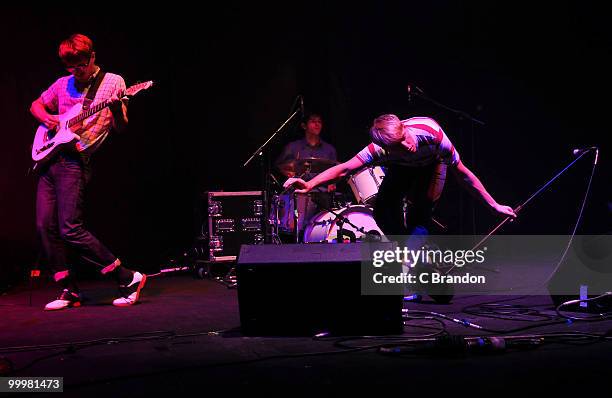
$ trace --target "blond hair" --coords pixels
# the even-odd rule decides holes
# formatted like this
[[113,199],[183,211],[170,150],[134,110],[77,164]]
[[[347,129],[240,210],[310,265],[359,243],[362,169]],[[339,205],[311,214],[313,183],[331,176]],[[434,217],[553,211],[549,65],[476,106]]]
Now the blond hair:
[[399,143],[404,139],[403,126],[399,118],[393,114],[384,114],[375,119],[370,130],[370,134],[373,142],[382,146],[388,146]]

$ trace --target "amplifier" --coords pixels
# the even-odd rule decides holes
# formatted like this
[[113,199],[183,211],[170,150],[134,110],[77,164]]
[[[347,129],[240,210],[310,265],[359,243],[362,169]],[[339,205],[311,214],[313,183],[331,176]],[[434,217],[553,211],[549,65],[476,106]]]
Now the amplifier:
[[362,255],[361,243],[339,244],[312,244],[259,245],[243,245],[236,266],[239,308],[242,334],[250,336],[281,335],[311,336],[325,331],[335,335],[383,335],[403,333],[403,320],[402,316],[403,300],[401,295],[361,295]]
[[241,191],[237,192],[206,192],[202,195],[205,203],[203,211],[205,219],[202,229],[206,229],[204,250],[208,252],[207,260],[211,262],[218,262],[235,261],[237,257],[242,244],[264,244],[266,233],[265,196],[263,191]]

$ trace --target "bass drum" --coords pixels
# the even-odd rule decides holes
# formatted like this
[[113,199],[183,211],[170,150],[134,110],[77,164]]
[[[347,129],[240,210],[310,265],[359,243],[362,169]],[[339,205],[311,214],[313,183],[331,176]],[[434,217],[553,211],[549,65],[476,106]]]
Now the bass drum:
[[[340,216],[338,217],[331,212],[327,211],[319,213],[314,217],[306,228],[304,234],[304,243],[338,243],[338,231],[342,226],[344,239],[354,236],[355,240],[364,240],[367,233],[380,237],[384,235],[373,219],[373,213],[371,208],[363,205],[355,205],[333,211]],[[359,228],[356,228],[346,222],[342,223],[342,218],[346,219]]]

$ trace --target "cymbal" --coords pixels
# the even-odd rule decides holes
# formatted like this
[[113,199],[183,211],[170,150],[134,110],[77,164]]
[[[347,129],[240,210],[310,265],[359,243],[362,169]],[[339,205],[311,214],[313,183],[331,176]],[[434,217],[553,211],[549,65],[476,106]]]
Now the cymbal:
[[315,173],[319,173],[335,165],[339,164],[340,162],[324,158],[309,157],[307,158],[295,159],[284,163],[278,166],[279,169],[284,172],[292,172],[297,174],[301,174],[305,172]]

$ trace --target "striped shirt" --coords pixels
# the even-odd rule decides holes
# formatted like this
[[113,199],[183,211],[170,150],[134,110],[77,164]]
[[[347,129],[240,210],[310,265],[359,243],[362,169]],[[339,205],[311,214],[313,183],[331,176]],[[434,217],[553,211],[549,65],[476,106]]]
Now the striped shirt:
[[449,165],[457,165],[460,160],[459,155],[454,146],[437,122],[431,118],[425,117],[415,117],[402,121],[405,133],[411,134],[417,144],[417,148],[415,152],[410,152],[403,147],[399,145],[388,148],[384,148],[372,142],[357,154],[357,158],[364,164],[379,163],[421,167],[435,163],[443,163]]
[[[79,88],[75,83],[74,75],[66,76],[60,78],[41,94],[41,99],[46,108],[50,111],[62,114],[71,109],[74,105],[83,103],[89,89],[89,85],[85,88]],[[83,127],[75,132],[80,135],[80,140],[75,144],[78,151],[87,154],[93,153],[105,139],[112,126],[113,116],[109,108],[107,107],[83,121]],[[122,77],[118,75],[110,73],[106,73],[97,91],[91,107],[110,98],[114,94],[121,90],[125,90],[126,86]]]

